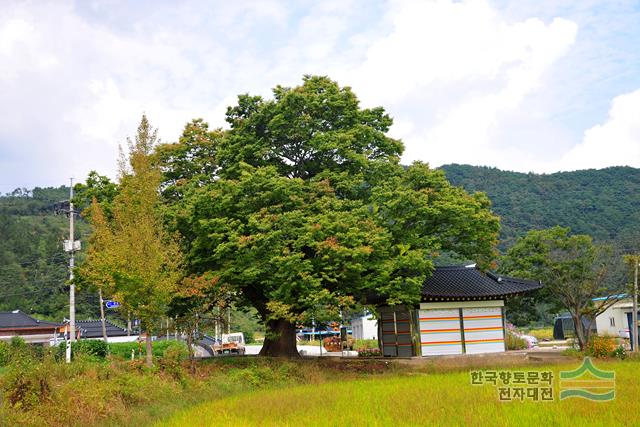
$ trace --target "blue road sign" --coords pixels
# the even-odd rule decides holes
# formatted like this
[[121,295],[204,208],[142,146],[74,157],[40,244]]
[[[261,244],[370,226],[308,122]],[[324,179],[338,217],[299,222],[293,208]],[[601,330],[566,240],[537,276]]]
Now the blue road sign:
[[107,309],[111,309],[116,308],[120,306],[120,303],[115,301],[109,300],[108,299],[105,303],[105,305]]

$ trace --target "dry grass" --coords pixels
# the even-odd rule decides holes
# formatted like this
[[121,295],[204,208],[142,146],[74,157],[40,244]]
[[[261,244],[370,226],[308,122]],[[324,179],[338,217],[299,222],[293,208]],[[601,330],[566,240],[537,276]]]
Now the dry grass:
[[[344,381],[249,393],[200,405],[179,414],[159,426],[202,426],[207,425],[228,426],[294,426],[303,425],[326,426],[363,426],[472,425],[538,425],[640,425],[640,404],[636,398],[640,394],[639,361],[614,362],[598,362],[597,366],[603,369],[616,371],[617,396],[614,401],[601,403],[581,399],[557,400],[548,403],[526,402],[499,402],[494,386],[471,386],[468,371],[458,372],[385,376],[372,379]],[[561,369],[570,369],[579,365],[577,361],[569,365],[547,367],[557,373]]]
[[[4,398],[0,407],[0,426],[24,425],[29,426],[87,426],[91,425],[124,426],[146,425],[158,419],[165,419],[177,411],[200,403],[265,388],[289,387],[304,384],[322,384],[339,376],[348,379],[355,379],[380,373],[392,372],[392,368],[383,362],[357,360],[340,363],[325,359],[292,361],[254,357],[236,358],[216,358],[197,364],[195,375],[188,374],[187,365],[178,370],[174,368],[146,370],[139,361],[127,362],[120,361],[102,362],[78,360],[69,365],[51,360],[41,362],[31,361],[25,364],[7,367],[0,375],[0,384]],[[16,378],[29,378],[26,398],[12,402],[7,397],[14,395],[17,388],[25,389],[23,382],[16,382]],[[40,393],[41,384],[46,384],[45,393]]]
[[544,328],[532,329],[527,332],[527,334],[533,336],[539,340],[539,341],[548,340],[553,340],[553,328],[551,327],[546,327],[548,328]]

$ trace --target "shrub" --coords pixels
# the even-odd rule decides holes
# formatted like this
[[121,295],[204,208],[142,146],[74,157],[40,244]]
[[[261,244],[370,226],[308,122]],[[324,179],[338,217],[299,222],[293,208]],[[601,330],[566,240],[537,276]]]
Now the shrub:
[[0,366],[5,366],[10,362],[12,353],[11,354],[11,349],[10,344],[4,341],[0,341]]
[[178,342],[171,342],[173,343],[166,348],[160,361],[160,365],[163,370],[171,375],[178,380],[182,380],[184,375],[181,364],[182,361],[188,358],[188,351],[185,346]]
[[9,341],[0,341],[0,366],[6,366],[11,363],[12,360],[16,360],[24,358],[33,358],[39,360],[43,359],[48,350],[43,345],[31,345],[26,343],[23,338],[16,336]]
[[4,397],[10,406],[25,409],[31,408],[50,396],[51,390],[51,368],[50,363],[39,363],[35,362],[29,358],[22,358],[14,361],[9,367],[3,378]]
[[368,339],[355,339],[354,342],[354,347],[357,349],[371,349],[378,348],[378,340]]
[[18,336],[15,336],[11,338],[10,343],[12,350],[18,351],[27,349],[27,345],[25,341],[22,337]]
[[626,359],[627,355],[627,353],[625,349],[622,345],[619,345],[612,353],[611,355],[622,360]]
[[[99,340],[80,340],[72,343],[72,359],[79,355],[82,355],[100,359],[104,359],[108,354],[110,346],[101,339]],[[56,359],[61,360],[65,359],[66,347],[66,342],[62,342],[57,348],[56,353]]]
[[513,333],[508,330],[505,339],[505,343],[508,350],[516,350],[527,349],[529,346],[526,340],[517,336]]
[[361,357],[374,357],[381,356],[381,352],[380,349],[376,348],[362,348],[357,350],[358,352],[358,356]]
[[105,358],[108,354],[108,345],[105,341],[101,340],[81,340],[72,344],[72,353],[75,352],[79,354],[83,354],[92,356],[100,358]]
[[[146,343],[130,342],[126,342],[124,343],[113,343],[109,344],[109,353],[113,356],[127,360],[131,358],[131,350],[135,351],[135,357],[144,357],[146,349]],[[172,346],[179,346],[183,348],[186,354],[188,354],[186,344],[180,341],[166,340],[152,341],[153,353],[154,357],[164,357],[165,351]]]
[[593,336],[587,344],[586,353],[591,356],[598,358],[602,358],[612,356],[617,346],[616,338],[607,336]]

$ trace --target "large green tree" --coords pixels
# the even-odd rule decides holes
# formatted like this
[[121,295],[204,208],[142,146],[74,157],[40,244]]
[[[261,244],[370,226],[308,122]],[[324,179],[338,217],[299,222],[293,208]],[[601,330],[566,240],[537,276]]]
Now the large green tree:
[[488,199],[482,194],[471,195],[449,184],[443,174],[419,162],[405,169],[399,163],[403,144],[385,135],[393,122],[382,108],[362,109],[354,93],[325,77],[306,76],[301,86],[293,88],[277,87],[272,100],[246,95],[239,97],[237,106],[228,109],[227,119],[232,128],[215,144],[217,175],[205,184],[196,173],[195,184],[183,186],[181,198],[171,206],[174,224],[184,237],[188,264],[192,274],[214,273],[221,286],[228,286],[238,302],[254,306],[267,325],[267,334],[261,354],[295,356],[295,326],[319,310],[339,309],[355,303],[411,303],[418,300],[422,284],[433,268],[433,259],[442,251],[455,252],[465,257],[477,259],[485,268],[492,261],[499,227],[498,219],[491,213]]
[[558,300],[568,311],[573,319],[576,335],[580,349],[584,349],[590,338],[590,327],[596,316],[616,301],[615,295],[619,294],[625,287],[625,282],[615,283],[607,280],[607,274],[610,261],[607,248],[594,244],[590,236],[577,234],[573,236],[568,228],[556,227],[548,229],[531,231],[521,238],[508,251],[502,260],[501,270],[517,277],[528,278],[542,281],[545,291]]
[[217,162],[217,152],[219,141],[224,134],[221,130],[209,130],[208,124],[201,119],[195,119],[186,124],[182,134],[177,143],[167,143],[158,145],[154,153],[155,161],[160,167],[162,171],[162,181],[161,188],[163,197],[166,202],[174,202],[183,196],[184,188],[190,186],[200,186],[211,182],[216,178],[218,169]]

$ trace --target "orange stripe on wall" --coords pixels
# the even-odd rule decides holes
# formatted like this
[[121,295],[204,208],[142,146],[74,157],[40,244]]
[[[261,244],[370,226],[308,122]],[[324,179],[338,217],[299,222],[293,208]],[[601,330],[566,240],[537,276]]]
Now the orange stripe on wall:
[[457,344],[461,343],[461,341],[457,341],[453,340],[455,341],[435,341],[425,342],[421,342],[422,345],[429,345],[448,344]]
[[500,315],[481,315],[479,316],[464,316],[464,319],[494,319],[492,318],[498,319],[503,317]]

